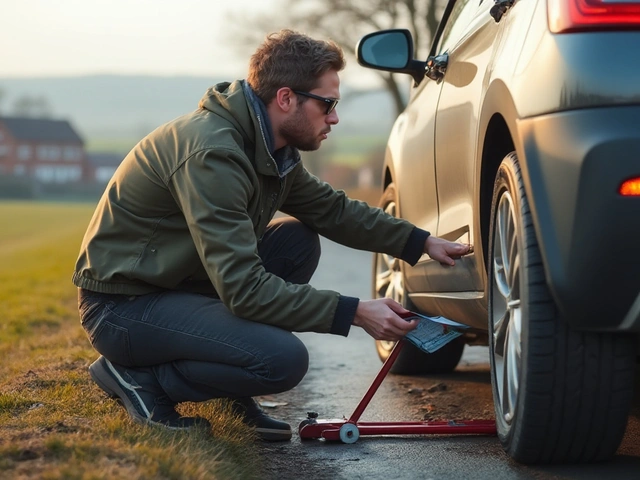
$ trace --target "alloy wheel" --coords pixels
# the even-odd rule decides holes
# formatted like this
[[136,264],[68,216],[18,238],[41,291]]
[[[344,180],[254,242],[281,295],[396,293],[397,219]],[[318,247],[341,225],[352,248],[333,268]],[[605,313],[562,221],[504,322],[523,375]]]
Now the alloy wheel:
[[510,192],[506,189],[501,196],[496,213],[496,226],[493,238],[493,251],[492,266],[493,270],[492,295],[492,335],[495,375],[500,410],[504,421],[509,424],[514,418],[520,380],[520,373],[522,358],[521,340],[522,328],[521,292],[520,283],[520,253],[518,243],[519,229],[513,201]]

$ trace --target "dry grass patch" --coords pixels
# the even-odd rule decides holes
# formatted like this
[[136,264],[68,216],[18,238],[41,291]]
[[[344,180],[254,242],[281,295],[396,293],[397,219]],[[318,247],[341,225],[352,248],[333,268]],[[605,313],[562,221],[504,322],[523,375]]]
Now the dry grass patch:
[[234,416],[225,400],[179,406],[183,414],[204,416],[213,424],[213,431],[173,432],[135,424],[115,401],[108,399],[90,379],[87,369],[96,356],[78,322],[76,291],[70,280],[81,239],[93,209],[91,205],[23,203],[0,203],[0,304],[0,461],[0,478],[23,479],[234,479],[259,478],[259,459],[253,432]]

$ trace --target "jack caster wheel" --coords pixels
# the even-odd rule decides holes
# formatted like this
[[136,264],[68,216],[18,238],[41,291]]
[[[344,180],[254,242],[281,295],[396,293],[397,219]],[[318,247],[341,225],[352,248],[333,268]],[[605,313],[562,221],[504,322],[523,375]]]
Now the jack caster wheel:
[[302,421],[301,422],[299,425],[299,429],[301,429],[306,426],[309,425],[316,423],[314,420],[308,419],[306,419]]
[[352,444],[356,442],[359,438],[359,431],[356,425],[349,423],[345,423],[340,429],[339,433],[340,439],[343,443],[348,444]]

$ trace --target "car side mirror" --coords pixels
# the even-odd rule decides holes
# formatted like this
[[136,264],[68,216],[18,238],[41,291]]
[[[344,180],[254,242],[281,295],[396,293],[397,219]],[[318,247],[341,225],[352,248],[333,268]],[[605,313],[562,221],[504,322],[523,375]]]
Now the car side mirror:
[[358,60],[360,64],[367,67],[388,70],[400,70],[405,68],[413,56],[413,43],[410,34],[407,36],[408,30],[397,29],[399,30],[388,30],[371,33],[362,38],[358,45],[357,50]]
[[358,43],[356,50],[357,59],[359,64],[365,67],[397,73],[408,73],[419,83],[425,74],[425,63],[413,59],[414,47],[412,36],[408,29],[390,29],[375,32],[365,35]]

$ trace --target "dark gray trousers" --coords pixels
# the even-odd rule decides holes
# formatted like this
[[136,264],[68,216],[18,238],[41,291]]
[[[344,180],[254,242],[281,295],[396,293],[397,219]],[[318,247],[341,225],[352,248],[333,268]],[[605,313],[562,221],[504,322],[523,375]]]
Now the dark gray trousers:
[[[196,294],[176,291],[167,291],[138,296],[102,294],[81,289],[79,293],[79,309],[82,325],[95,349],[111,361],[135,371],[136,367],[151,367],[166,394],[175,402],[200,401],[222,397],[245,397],[277,393],[289,390],[298,384],[308,370],[308,353],[303,343],[290,332],[280,328],[243,319],[232,314],[220,300]],[[296,220],[287,218],[272,221],[259,244],[259,252],[266,270],[292,283],[308,283],[317,266],[320,255],[320,245],[318,235]]]

